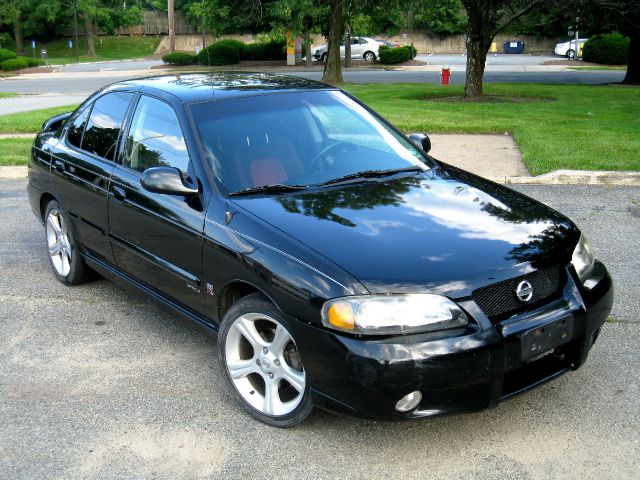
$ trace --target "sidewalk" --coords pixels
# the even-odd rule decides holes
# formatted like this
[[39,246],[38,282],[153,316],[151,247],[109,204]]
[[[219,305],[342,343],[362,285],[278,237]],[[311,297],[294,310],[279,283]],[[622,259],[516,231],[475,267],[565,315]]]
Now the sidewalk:
[[0,115],[4,115],[41,109],[67,105],[77,105],[86,99],[87,95],[70,95],[48,94],[34,94],[32,95],[17,95],[19,96],[0,99]]

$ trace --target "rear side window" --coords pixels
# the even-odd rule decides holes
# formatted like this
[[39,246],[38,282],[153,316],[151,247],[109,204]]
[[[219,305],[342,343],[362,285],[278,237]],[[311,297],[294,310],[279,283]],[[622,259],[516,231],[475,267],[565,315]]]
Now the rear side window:
[[125,165],[137,171],[142,172],[149,168],[159,166],[168,166],[177,168],[183,172],[187,172],[189,164],[189,157],[180,125],[175,112],[172,107],[163,101],[143,95],[138,102],[127,139]]
[[113,160],[117,149],[117,140],[133,94],[129,92],[111,92],[101,97],[95,102],[88,121],[81,146],[82,149],[109,160]]
[[67,139],[68,143],[78,148],[82,147],[81,146],[82,136],[84,129],[90,111],[91,109],[89,104],[80,112],[76,115],[67,131]]

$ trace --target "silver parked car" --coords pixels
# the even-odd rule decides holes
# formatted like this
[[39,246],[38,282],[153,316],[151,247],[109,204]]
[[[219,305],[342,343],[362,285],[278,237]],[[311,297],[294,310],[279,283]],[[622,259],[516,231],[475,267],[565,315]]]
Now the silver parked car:
[[[556,45],[554,51],[555,55],[564,56],[570,59],[575,58],[576,52],[575,43],[575,39],[573,40],[564,42]],[[579,47],[578,52],[579,57],[581,57],[582,48],[588,39],[578,39],[578,43]]]
[[[375,40],[368,37],[351,37],[351,59],[363,59],[367,61],[374,61],[378,56],[378,52],[380,44]],[[326,44],[313,49],[313,58],[317,61],[326,61],[328,48]],[[340,52],[341,58],[345,58],[345,50],[344,39],[340,45]]]

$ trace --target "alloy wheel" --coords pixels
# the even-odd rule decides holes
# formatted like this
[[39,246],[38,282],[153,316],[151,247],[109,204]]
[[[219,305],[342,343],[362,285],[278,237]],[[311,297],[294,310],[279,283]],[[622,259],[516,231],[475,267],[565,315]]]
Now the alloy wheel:
[[287,330],[276,320],[266,315],[257,313],[246,313],[237,318],[230,327],[225,341],[225,367],[233,384],[240,395],[249,405],[261,413],[271,416],[282,416],[291,413],[301,402],[305,393],[306,377],[295,342]]
[[67,227],[65,220],[59,211],[54,208],[49,211],[46,222],[46,231],[47,243],[52,264],[57,273],[62,277],[66,277],[69,273],[71,269],[72,253],[72,248],[69,239]]

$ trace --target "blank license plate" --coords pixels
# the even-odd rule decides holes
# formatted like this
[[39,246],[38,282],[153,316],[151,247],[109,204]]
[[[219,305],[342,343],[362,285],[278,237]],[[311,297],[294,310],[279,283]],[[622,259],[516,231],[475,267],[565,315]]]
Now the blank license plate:
[[522,336],[522,359],[525,360],[537,356],[553,349],[571,340],[573,335],[573,317],[568,317],[549,324],[525,332]]

